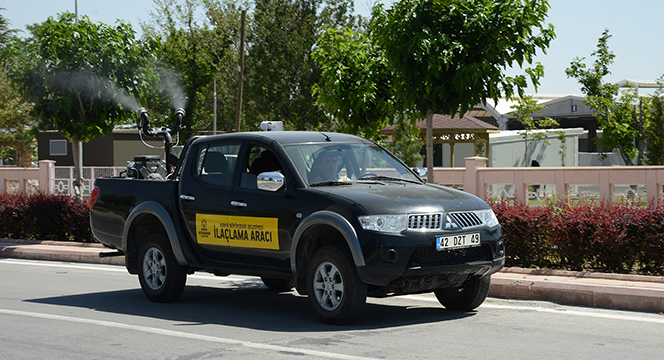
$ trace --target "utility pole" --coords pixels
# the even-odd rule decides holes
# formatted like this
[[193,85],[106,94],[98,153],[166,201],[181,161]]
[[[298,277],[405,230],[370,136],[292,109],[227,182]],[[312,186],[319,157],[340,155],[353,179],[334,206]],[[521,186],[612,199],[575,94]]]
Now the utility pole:
[[242,10],[241,17],[240,45],[240,57],[238,69],[239,74],[238,87],[238,93],[236,111],[236,122],[235,124],[236,132],[240,132],[241,126],[242,94],[243,96],[243,82],[244,60],[244,52],[245,30],[245,24],[246,10]]
[[214,86],[213,95],[214,99],[213,106],[213,134],[216,135],[217,133],[217,101],[216,82],[216,78],[214,81]]
[[[74,161],[76,165],[74,172],[74,177],[73,186],[74,192],[78,201],[82,201],[84,180],[83,173],[83,144],[77,136],[75,136],[76,142],[72,141],[72,156],[74,156],[76,161]],[[79,1],[75,0],[75,23],[78,24],[78,2]]]

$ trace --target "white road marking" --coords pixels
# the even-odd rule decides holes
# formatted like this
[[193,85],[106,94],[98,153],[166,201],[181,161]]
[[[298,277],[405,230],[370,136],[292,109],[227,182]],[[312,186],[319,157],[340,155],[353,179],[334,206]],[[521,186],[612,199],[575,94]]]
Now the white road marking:
[[[532,311],[565,315],[570,315],[618,320],[635,321],[650,323],[664,324],[664,316],[658,315],[652,315],[654,316],[658,316],[658,318],[652,317],[645,317],[649,315],[644,313],[644,317],[638,316],[634,316],[587,311],[577,310],[570,310],[567,308],[559,308],[555,309],[536,306],[527,306],[509,305],[489,304],[485,303],[479,306],[483,308],[511,310],[524,311]],[[438,303],[437,299],[421,296],[409,296],[409,298],[417,300]]]
[[[96,265],[92,264],[82,265],[78,265],[75,263],[48,261],[4,258],[0,258],[0,263],[45,267],[74,269],[91,270],[114,272],[129,274],[124,266],[114,265]],[[254,277],[238,275],[232,275],[224,277],[216,276],[212,274],[202,273],[198,273],[200,274],[188,275],[188,278],[215,280],[231,280],[235,281],[258,280],[258,278]]]
[[243,346],[250,348],[269,351],[280,352],[286,352],[311,356],[335,359],[358,360],[378,360],[376,359],[349,355],[304,349],[266,344],[252,342],[219,337],[195,334],[177,331],[114,322],[82,318],[68,317],[57,315],[42,313],[20,311],[5,309],[0,309],[0,313],[9,315],[22,316],[68,322],[88,324],[142,332],[188,339]]
[[92,270],[106,271],[113,272],[122,272],[127,273],[126,268],[115,265],[100,266],[90,265],[92,264],[84,265],[76,265],[73,263],[57,262],[51,261],[29,260],[23,260],[7,258],[0,259],[0,263],[17,264],[21,265],[38,266],[44,267],[65,268],[75,269]]

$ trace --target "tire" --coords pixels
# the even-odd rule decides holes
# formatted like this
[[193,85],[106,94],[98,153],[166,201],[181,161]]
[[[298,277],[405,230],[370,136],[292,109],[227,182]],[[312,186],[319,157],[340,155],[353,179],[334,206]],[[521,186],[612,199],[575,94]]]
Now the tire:
[[450,310],[463,311],[471,311],[478,307],[483,303],[487,296],[489,291],[491,279],[490,276],[486,276],[479,278],[472,278],[468,280],[459,288],[441,288],[434,291],[435,294],[439,302],[446,308]]
[[182,266],[178,265],[174,258],[169,244],[166,235],[161,233],[149,235],[142,244],[137,261],[137,267],[140,285],[144,293],[148,299],[154,302],[171,302],[177,300],[184,290],[187,274],[186,269]]
[[285,279],[271,278],[261,277],[262,281],[267,288],[273,291],[279,292],[283,292],[290,291],[294,286],[294,279]]
[[361,281],[354,264],[348,251],[344,248],[336,246],[328,246],[322,248],[315,253],[309,264],[306,280],[307,288],[307,294],[313,307],[321,321],[328,324],[346,324],[358,318],[361,314],[365,306],[367,295],[367,285]]

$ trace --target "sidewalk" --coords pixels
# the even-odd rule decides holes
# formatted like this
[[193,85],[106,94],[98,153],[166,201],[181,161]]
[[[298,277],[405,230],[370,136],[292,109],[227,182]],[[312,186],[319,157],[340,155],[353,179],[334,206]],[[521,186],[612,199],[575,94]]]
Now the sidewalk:
[[[546,300],[570,305],[660,313],[664,313],[664,277],[578,272],[535,269],[507,268],[493,275],[489,296],[508,299]],[[98,244],[51,241],[37,241],[0,239],[0,257],[56,261],[124,265],[124,256],[118,256],[99,258],[99,252],[114,252]]]
[[99,252],[114,252],[114,250],[105,247],[98,243],[84,243],[60,241],[38,241],[24,240],[0,239],[0,258],[13,258],[54,261],[91,263],[102,264],[124,265],[124,256],[118,256],[99,258]]

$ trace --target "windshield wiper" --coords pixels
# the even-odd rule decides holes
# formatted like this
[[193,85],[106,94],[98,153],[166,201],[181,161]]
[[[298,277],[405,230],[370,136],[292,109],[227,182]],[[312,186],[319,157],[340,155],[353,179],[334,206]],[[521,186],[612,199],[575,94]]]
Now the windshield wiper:
[[312,186],[328,186],[347,185],[352,185],[352,182],[348,181],[341,181],[335,180],[332,180],[328,181],[324,181],[311,184],[309,185]]
[[415,180],[406,179],[388,176],[376,175],[366,175],[359,178],[357,179],[360,180],[384,180],[401,181],[419,184],[421,184],[422,183]]

